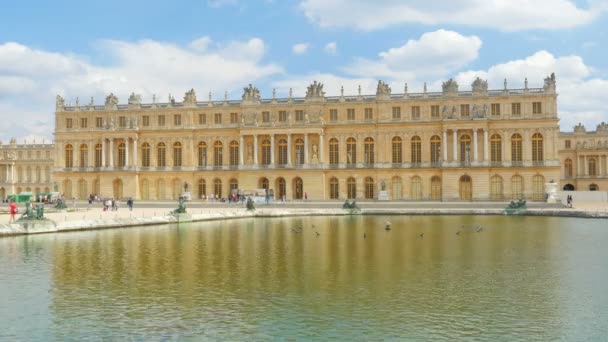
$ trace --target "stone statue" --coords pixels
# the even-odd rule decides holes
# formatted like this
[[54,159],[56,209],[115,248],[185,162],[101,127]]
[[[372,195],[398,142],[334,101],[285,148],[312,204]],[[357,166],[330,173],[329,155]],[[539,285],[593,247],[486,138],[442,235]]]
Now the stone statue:
[[92,107],[94,106],[94,97],[92,96],[91,95],[90,100],[89,106]]
[[381,191],[386,191],[386,184],[385,180],[382,180],[381,183]]
[[185,200],[182,198],[180,198],[178,206],[178,208],[177,208],[170,213],[172,214],[182,214],[186,213],[186,209]]
[[586,128],[585,127],[582,123],[578,123],[574,128],[574,132],[576,133],[581,132],[581,133],[586,132]]
[[114,118],[111,118],[109,124],[108,129],[113,130],[115,129],[115,125]]
[[[243,88],[243,92],[242,99],[244,101],[251,101],[256,102],[260,100],[260,93],[258,89],[258,88],[252,86],[252,84],[249,84],[248,87]],[[274,90],[273,92],[273,99],[274,97]]]
[[488,105],[486,104],[484,104],[483,109],[483,116],[484,118],[487,117],[488,113]]
[[252,144],[247,144],[247,164],[252,164],[253,162],[253,148]]
[[443,94],[453,96],[457,95],[458,91],[458,83],[451,78],[447,81],[442,83],[442,86]]
[[314,98],[321,98],[325,96],[325,92],[323,90],[323,84],[315,80],[312,84],[307,87],[307,90],[305,98],[307,99]]
[[133,92],[132,92],[128,100],[128,104],[131,105],[140,105],[141,103],[141,95],[137,95]]
[[352,164],[352,156],[351,151],[348,151],[347,156],[347,164]]
[[550,73],[552,74],[544,79],[544,84],[543,88],[546,92],[549,91],[555,92],[556,88],[556,82],[555,73]]
[[442,109],[442,116],[445,120],[446,119],[449,117],[448,107],[444,105]]
[[75,106],[75,107],[79,108],[80,106],[79,101],[79,97],[76,97]]
[[319,162],[318,157],[318,148],[316,144],[313,144],[312,147],[312,156],[311,161],[313,164],[317,164]]
[[196,105],[197,100],[195,91],[192,87],[192,89],[186,92],[184,96],[184,100],[183,101],[184,105],[192,106]]
[[389,84],[385,83],[381,80],[379,80],[378,83],[377,87],[376,96],[390,96],[391,94],[391,88],[387,85]]
[[472,90],[474,94],[486,94],[488,90],[488,83],[486,80],[482,80],[482,79],[478,77],[473,81],[472,86]]
[[111,107],[118,105],[118,98],[112,93],[111,93],[106,97],[105,101],[105,105],[108,106],[113,106]]
[[187,193],[189,188],[189,186],[187,182],[184,182],[184,193]]
[[452,108],[451,117],[449,118],[456,118],[457,110],[455,104]]
[[304,117],[304,122],[308,124],[309,123],[310,123],[309,117],[307,112],[306,114],[305,112]]
[[64,98],[59,95],[57,95],[56,98],[56,109],[57,111],[61,111],[64,110],[65,102]]

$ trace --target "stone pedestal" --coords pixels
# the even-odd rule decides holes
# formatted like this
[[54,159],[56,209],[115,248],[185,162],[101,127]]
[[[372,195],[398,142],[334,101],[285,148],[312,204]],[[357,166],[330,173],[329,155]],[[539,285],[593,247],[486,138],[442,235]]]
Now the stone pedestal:
[[550,183],[545,183],[545,191],[548,196],[547,199],[547,203],[556,203],[560,201],[557,197],[557,183],[553,182],[548,182]]
[[389,200],[389,196],[387,191],[383,190],[380,190],[378,194],[378,200],[381,201],[387,201]]
[[186,193],[185,191],[182,195],[182,196],[185,200],[190,201],[191,199],[191,194],[188,190]]

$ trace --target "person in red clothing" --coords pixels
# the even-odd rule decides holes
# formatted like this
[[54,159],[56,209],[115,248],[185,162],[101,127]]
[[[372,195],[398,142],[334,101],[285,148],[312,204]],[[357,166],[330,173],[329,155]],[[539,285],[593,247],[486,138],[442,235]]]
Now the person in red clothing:
[[17,206],[14,200],[11,200],[11,202],[9,206],[10,212],[10,218],[9,223],[11,222],[15,222],[15,216],[17,212]]

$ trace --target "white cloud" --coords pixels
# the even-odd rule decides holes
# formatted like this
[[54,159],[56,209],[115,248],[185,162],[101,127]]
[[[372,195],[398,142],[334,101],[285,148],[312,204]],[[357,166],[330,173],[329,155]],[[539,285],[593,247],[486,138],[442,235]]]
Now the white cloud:
[[131,42],[113,40],[101,41],[96,46],[100,54],[111,58],[111,65],[92,64],[85,57],[33,49],[18,43],[0,44],[0,117],[7,118],[0,125],[0,137],[5,140],[10,136],[43,135],[49,139],[54,128],[54,101],[56,93],[65,96],[67,102],[75,103],[75,97],[80,96],[81,104],[88,103],[89,96],[94,96],[97,104],[103,103],[105,96],[111,92],[118,96],[121,103],[125,103],[131,92],[141,94],[145,101],[150,101],[153,94],[164,102],[167,94],[171,93],[179,102],[186,90],[195,87],[200,100],[206,99],[207,91],[213,91],[217,100],[226,89],[236,89],[248,83],[282,72],[282,67],[262,61],[266,51],[265,43],[261,39],[253,38],[246,41],[215,43],[208,37],[202,37],[185,46],[150,40]]
[[282,80],[273,81],[272,86],[276,88],[278,93],[282,96],[287,96],[290,88],[293,88],[293,97],[304,96],[306,92],[306,88],[315,80],[323,83],[326,96],[336,96],[340,95],[340,90],[343,85],[345,96],[357,95],[359,85],[363,95],[375,94],[377,82],[377,80],[369,78],[352,78],[339,76],[329,73],[310,73],[312,74],[290,76]]
[[324,50],[327,54],[334,55],[337,53],[337,46],[336,42],[330,42],[325,45]]
[[477,36],[464,36],[456,32],[441,29],[433,32],[424,33],[419,40],[409,40],[402,46],[379,53],[379,60],[358,59],[353,63],[344,68],[346,72],[354,75],[383,78],[398,78],[411,80],[438,77],[448,74],[477,59],[482,42]]
[[297,43],[299,44],[294,44],[292,48],[292,52],[295,54],[299,54],[298,55],[306,53],[309,47],[309,44],[307,43]]
[[598,18],[607,8],[605,1],[593,1],[588,8],[579,8],[575,2],[568,0],[438,0],[434,1],[402,0],[378,0],[374,1],[362,0],[301,0],[299,7],[310,20],[322,27],[344,27],[367,31],[382,29],[390,26],[407,23],[430,25],[438,25],[442,24],[492,28],[504,31],[515,31],[533,29],[565,29],[587,24]]

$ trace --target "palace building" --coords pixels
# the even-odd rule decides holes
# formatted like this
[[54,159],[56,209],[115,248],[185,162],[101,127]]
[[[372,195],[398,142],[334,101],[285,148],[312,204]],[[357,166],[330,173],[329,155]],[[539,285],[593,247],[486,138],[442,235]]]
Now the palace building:
[[[394,94],[388,85],[379,80],[375,95],[355,94],[326,97],[321,83],[315,82],[308,87],[305,97],[272,98],[262,99],[257,88],[248,85],[240,100],[199,101],[194,90],[187,91],[181,103],[172,98],[166,103],[142,103],[140,96],[132,94],[124,105],[112,94],[106,97],[104,106],[95,104],[66,106],[63,97],[57,96],[56,109],[54,180],[67,198],[86,198],[90,192],[117,198],[154,199],[177,199],[188,185],[193,198],[224,197],[235,191],[247,192],[265,188],[277,199],[374,199],[448,201],[457,200],[504,200],[517,199],[544,200],[545,183],[552,180],[565,182],[560,162],[564,164],[561,141],[570,136],[571,150],[583,140],[580,132],[560,137],[556,101],[556,82],[553,74],[545,79],[543,88],[527,88],[509,90],[506,79],[502,89],[488,90],[487,82],[478,78],[473,82],[471,90],[461,91],[453,79],[443,83],[442,92],[428,92],[408,93],[406,85],[403,93]],[[567,150],[572,161],[592,160],[587,152]],[[606,174],[606,168],[596,168],[597,172]],[[572,185],[587,186],[586,180]],[[603,155],[595,163],[607,162]]]
[[38,144],[34,143],[30,144],[17,144],[16,139],[11,139],[8,145],[0,143],[0,198],[5,199],[7,195],[24,192],[31,192],[35,195],[43,192],[48,194],[52,188],[52,181],[51,174],[53,167],[53,162],[55,155],[55,145],[46,143]]

